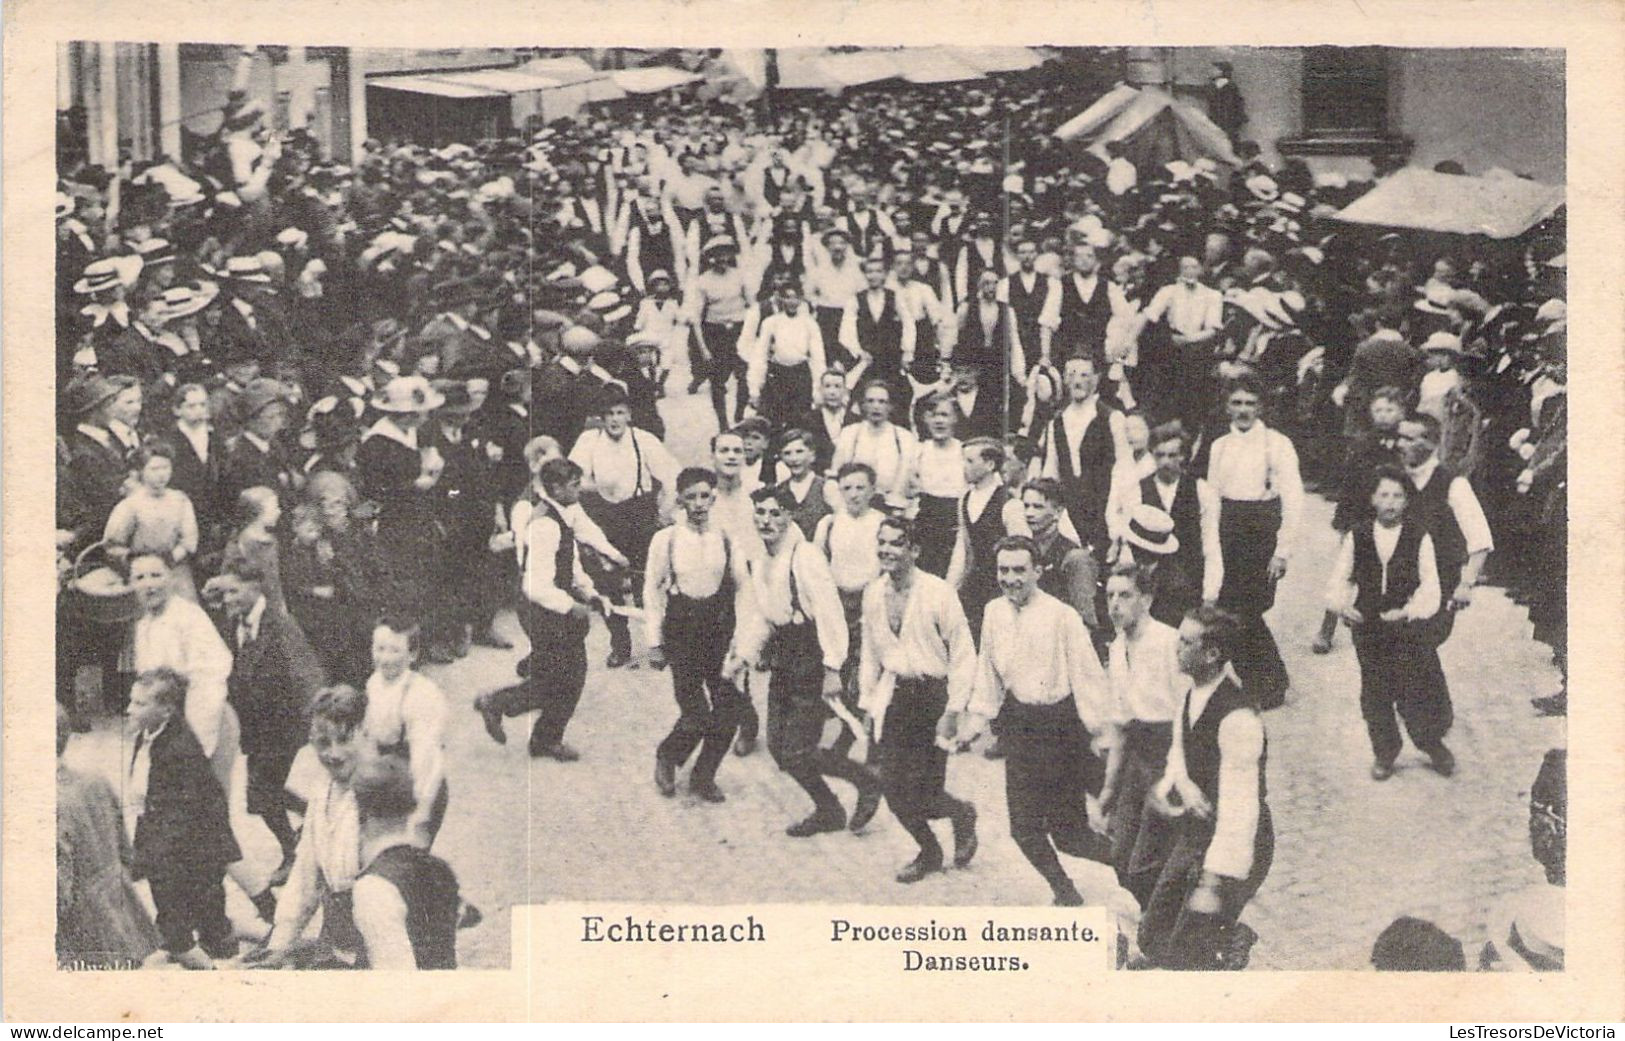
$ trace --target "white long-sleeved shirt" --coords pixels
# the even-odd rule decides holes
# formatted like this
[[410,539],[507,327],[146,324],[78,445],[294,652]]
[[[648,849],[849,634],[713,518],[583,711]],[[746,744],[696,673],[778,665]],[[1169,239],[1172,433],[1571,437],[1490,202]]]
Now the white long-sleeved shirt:
[[[1404,605],[1405,619],[1413,621],[1425,620],[1438,613],[1441,601],[1441,590],[1432,537],[1423,533],[1418,550],[1419,585]],[[1329,610],[1340,611],[1353,606],[1358,589],[1354,572],[1355,562],[1354,532],[1343,534],[1327,592],[1327,606]],[[1387,591],[1388,571],[1402,529],[1401,525],[1389,527],[1371,521],[1371,532],[1382,570],[1382,592]],[[1365,618],[1366,623],[1378,622],[1378,618]]]
[[[1465,540],[1468,555],[1493,550],[1494,544],[1492,532],[1480,504],[1467,479],[1458,475],[1452,481],[1447,493],[1448,503]],[[1406,469],[1412,483],[1418,490],[1425,488],[1438,468],[1438,457],[1431,457],[1420,466]]]
[[[1264,726],[1257,712],[1233,711],[1222,722],[1217,736],[1221,759],[1214,833],[1203,862],[1203,869],[1224,877],[1243,879],[1251,873],[1260,803],[1258,763],[1264,752]],[[1200,718],[1219,683],[1229,674],[1228,670],[1202,686],[1189,688],[1187,705],[1188,717],[1193,723]],[[1168,766],[1168,773],[1189,783],[1184,754],[1183,727],[1176,721]]]
[[867,285],[859,258],[849,253],[841,264],[834,263],[822,243],[810,237],[803,254],[806,260],[806,269],[804,279],[806,296],[810,306],[826,308],[845,308]]
[[1174,721],[1178,716],[1189,681],[1180,671],[1177,658],[1178,633],[1175,629],[1147,615],[1140,622],[1133,636],[1120,631],[1109,647],[1107,673],[1114,704],[1114,718],[1120,726],[1132,722],[1165,723]]
[[1210,455],[1207,480],[1220,500],[1261,501],[1279,498],[1282,506],[1282,519],[1277,538],[1276,556],[1290,558],[1302,511],[1303,491],[1295,448],[1286,436],[1265,426],[1262,421],[1256,421],[1246,432],[1232,430],[1214,441]]
[[843,508],[819,519],[813,542],[830,562],[831,573],[840,591],[851,593],[862,590],[881,573],[878,555],[878,531],[887,514],[879,509],[870,508],[856,518]]
[[910,483],[910,492],[942,498],[959,499],[968,490],[964,477],[963,446],[957,438],[952,438],[941,446],[935,440],[926,440],[919,443],[914,466],[914,475]]
[[[746,662],[757,663],[769,635],[780,627],[809,620],[814,624],[825,668],[839,671],[845,663],[850,637],[837,588],[826,561],[813,546],[808,545],[797,527],[790,525],[776,554],[764,551],[750,560],[750,598],[747,609],[741,612],[736,630],[736,654]],[[790,578],[794,574],[794,598]]]
[[410,748],[410,767],[417,804],[409,819],[409,826],[418,843],[426,849],[433,837],[429,832],[428,823],[439,788],[445,779],[444,742],[448,710],[445,696],[430,678],[409,668],[392,682],[375,671],[366,682],[367,707],[361,730],[379,745],[395,744],[404,739]]
[[[573,574],[563,577],[564,586],[557,585],[556,554],[562,537],[576,538],[566,517],[564,530],[545,509],[534,509],[527,524],[523,590],[529,601],[558,614],[568,614],[577,601],[568,590],[573,589],[588,600],[596,595],[596,590],[580,559],[579,541],[574,555]],[[547,500],[562,516],[564,512],[557,503]]]
[[[575,536],[578,544],[586,546],[603,555],[613,558],[618,552],[598,526],[578,503],[562,509],[562,515]],[[527,498],[520,498],[510,512],[510,530],[514,533],[516,558],[521,574],[525,573],[529,546],[527,541],[534,508]]]
[[[826,366],[825,347],[819,325],[809,311],[802,309],[796,314],[780,313],[772,315],[763,320],[745,355],[749,393],[754,398],[760,396],[770,364],[784,366],[807,365],[810,370],[811,388],[816,392]],[[812,407],[817,401],[809,398],[807,406]]]
[[189,679],[184,714],[206,757],[213,759],[220,740],[227,702],[227,681],[233,665],[233,656],[206,613],[197,604],[172,596],[160,613],[143,615],[135,621],[132,637],[133,668],[137,674],[159,667],[169,667]]
[[850,462],[862,462],[876,470],[876,489],[894,501],[906,500],[908,478],[913,468],[919,445],[911,430],[889,423],[876,431],[866,421],[847,425],[836,440],[832,460],[832,471]]
[[887,595],[895,588],[890,576],[881,576],[865,589],[862,610],[862,641],[859,678],[859,707],[875,720],[877,740],[883,740],[883,721],[898,679],[940,678],[948,680],[947,712],[962,712],[969,703],[976,676],[976,649],[959,597],[952,587],[934,575],[915,569],[910,584],[899,631],[893,632],[887,610]]
[[663,443],[653,434],[638,428],[628,428],[618,440],[601,428],[584,430],[569,454],[569,460],[581,467],[584,476],[583,487],[594,491],[610,503],[621,503],[637,494],[651,494],[655,489],[655,481],[667,489],[674,487],[677,463]]
[[1166,317],[1168,326],[1175,332],[1188,337],[1195,337],[1220,330],[1223,323],[1223,297],[1217,290],[1199,283],[1188,286],[1182,282],[1176,282],[1159,288],[1144,313],[1146,323],[1154,323]]
[[1007,696],[1028,705],[1050,705],[1072,696],[1080,719],[1099,749],[1115,743],[1114,715],[1106,678],[1081,617],[1069,605],[1037,589],[1027,604],[1019,609],[1003,595],[990,602],[985,609],[977,677],[967,711],[988,720],[996,717]]
[[299,938],[320,903],[324,892],[349,892],[359,875],[360,837],[359,811],[352,790],[330,779],[319,797],[312,799],[307,805],[291,873],[277,900],[275,922],[269,945],[273,950],[286,947]]
[[731,571],[734,579],[736,618],[743,609],[749,577],[746,565],[746,549],[734,543],[719,525],[710,525],[702,532],[685,522],[669,526],[656,533],[650,543],[644,581],[643,607],[647,641],[650,647],[664,646],[664,624],[670,595],[675,591],[694,599],[705,599],[715,595],[722,585],[726,572]]

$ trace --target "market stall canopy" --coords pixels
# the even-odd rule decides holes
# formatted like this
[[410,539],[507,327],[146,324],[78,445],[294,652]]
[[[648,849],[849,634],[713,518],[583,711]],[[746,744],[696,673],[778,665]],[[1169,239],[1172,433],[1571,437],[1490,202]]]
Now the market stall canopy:
[[1494,239],[1515,238],[1565,206],[1565,187],[1512,178],[1451,175],[1418,168],[1404,168],[1378,184],[1372,190],[1335,215],[1335,219],[1351,223],[1484,236]]
[[372,77],[366,82],[369,87],[456,99],[500,97],[508,93],[502,90],[478,86],[437,77],[419,76]]
[[961,61],[945,48],[906,48],[891,53],[890,57],[897,67],[902,78],[909,82],[922,84],[956,82],[984,78],[986,70],[981,67]]
[[1205,157],[1234,166],[1241,165],[1226,134],[1199,109],[1158,88],[1140,88],[1119,84],[1077,116],[1058,127],[1054,135],[1062,140],[1083,142],[1094,152],[1103,156],[1106,143],[1119,142],[1124,154],[1141,170],[1156,169],[1173,160],[1190,161]]
[[651,66],[640,68],[612,71],[609,78],[627,94],[653,94],[697,81],[702,77],[680,69],[661,66]]
[[1039,66],[1046,60],[1044,56],[1031,48],[1016,46],[1005,47],[995,46],[980,47],[948,47],[943,49],[959,62],[978,68],[987,73],[1025,71]]
[[518,71],[555,80],[564,86],[575,87],[584,101],[591,103],[616,100],[626,97],[627,92],[613,81],[608,73],[593,68],[580,58],[576,57],[535,58],[518,67]]

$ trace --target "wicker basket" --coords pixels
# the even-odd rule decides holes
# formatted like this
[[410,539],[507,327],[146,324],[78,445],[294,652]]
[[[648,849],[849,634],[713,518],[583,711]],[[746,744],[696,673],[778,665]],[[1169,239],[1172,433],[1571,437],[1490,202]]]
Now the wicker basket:
[[[62,593],[64,608],[72,615],[97,624],[116,625],[128,623],[140,616],[141,608],[136,592],[108,563],[108,542],[100,541],[90,545],[77,556],[71,576]],[[93,561],[96,551],[100,551],[100,565],[87,568],[87,561]]]

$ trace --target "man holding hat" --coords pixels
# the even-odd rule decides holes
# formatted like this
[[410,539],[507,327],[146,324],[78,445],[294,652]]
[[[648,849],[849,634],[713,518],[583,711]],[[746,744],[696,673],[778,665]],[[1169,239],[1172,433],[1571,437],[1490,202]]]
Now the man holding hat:
[[[1219,535],[1220,503],[1206,479],[1186,473],[1190,437],[1178,420],[1157,426],[1150,434],[1150,448],[1157,467],[1154,473],[1139,482],[1140,507],[1135,510],[1126,539],[1129,558],[1141,563],[1158,563],[1151,616],[1168,626],[1176,626],[1187,611],[1201,602],[1216,602],[1223,582],[1223,564]],[[1160,535],[1165,521],[1169,535],[1166,541]],[[1142,560],[1142,554],[1154,555]]]

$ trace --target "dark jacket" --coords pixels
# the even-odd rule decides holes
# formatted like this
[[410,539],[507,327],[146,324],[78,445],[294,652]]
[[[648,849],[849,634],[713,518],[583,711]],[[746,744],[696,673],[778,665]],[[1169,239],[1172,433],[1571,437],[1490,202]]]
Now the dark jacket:
[[231,832],[227,800],[186,720],[177,714],[152,741],[146,805],[135,829],[131,870],[132,878],[170,878],[220,870],[243,855]]
[[[296,750],[305,742],[309,730],[305,712],[313,696],[325,682],[322,668],[298,623],[268,603],[261,617],[256,638],[237,649],[228,683],[228,700],[239,716],[243,751],[250,755],[287,753]],[[235,646],[236,630],[228,626],[227,639]]]

